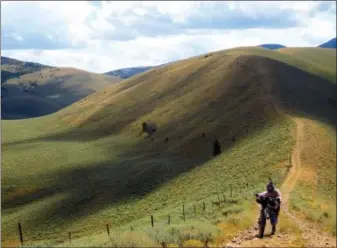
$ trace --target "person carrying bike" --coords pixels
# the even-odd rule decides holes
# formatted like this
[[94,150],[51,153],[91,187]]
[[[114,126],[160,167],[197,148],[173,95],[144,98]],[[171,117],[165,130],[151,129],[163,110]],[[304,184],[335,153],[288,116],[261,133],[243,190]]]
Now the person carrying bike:
[[263,239],[264,231],[265,227],[267,218],[269,217],[271,225],[272,225],[272,235],[274,235],[276,231],[276,226],[278,221],[278,217],[280,209],[281,201],[282,197],[280,191],[276,188],[272,182],[269,182],[266,187],[267,191],[256,194],[255,193],[256,199],[256,201],[262,206],[258,223],[259,225],[259,237]]

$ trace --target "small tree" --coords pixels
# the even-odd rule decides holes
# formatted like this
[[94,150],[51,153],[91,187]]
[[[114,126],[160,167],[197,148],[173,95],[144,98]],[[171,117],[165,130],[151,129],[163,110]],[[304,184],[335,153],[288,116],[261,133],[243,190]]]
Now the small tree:
[[216,138],[213,142],[213,156],[216,156],[220,154],[221,152],[221,146],[219,140]]

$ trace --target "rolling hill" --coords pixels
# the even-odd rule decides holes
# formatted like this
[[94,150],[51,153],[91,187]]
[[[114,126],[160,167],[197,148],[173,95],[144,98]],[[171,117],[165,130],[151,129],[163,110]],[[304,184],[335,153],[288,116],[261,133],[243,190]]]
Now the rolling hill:
[[52,67],[44,65],[38,63],[26,62],[1,56],[1,84],[7,81],[8,79],[18,77],[25,74],[35,72],[44,69],[48,68],[52,68]]
[[122,80],[117,77],[91,73],[76,69],[70,68],[54,68],[32,63],[28,63],[10,59],[5,59],[2,68],[2,76],[5,70],[11,71],[10,78],[6,77],[1,87],[2,93],[1,106],[2,104],[2,119],[16,119],[37,117],[49,114],[59,110],[91,94]]
[[[327,54],[321,54],[323,49],[308,48],[295,50],[274,51],[257,47],[247,47],[220,51],[175,62],[135,76],[84,98],[52,115],[28,120],[2,121],[2,241],[9,245],[17,244],[17,221],[22,223],[26,239],[32,245],[46,244],[63,246],[68,245],[68,232],[74,233],[72,245],[81,246],[88,245],[157,246],[161,243],[194,246],[205,240],[219,246],[231,240],[238,231],[248,228],[254,223],[258,212],[251,199],[254,192],[263,190],[268,176],[272,177],[278,187],[282,184],[285,198],[289,198],[289,210],[300,219],[311,221],[313,230],[324,225],[326,231],[335,235],[336,158],[333,154],[335,141],[336,84],[331,75],[333,66],[329,61],[319,65],[306,60],[307,56],[315,56],[324,62]],[[302,236],[301,229],[288,214],[281,214],[280,233],[289,239],[281,241],[283,245],[296,246],[307,244],[311,238]],[[142,122],[148,120],[156,122],[158,129],[153,142],[139,136]],[[221,142],[222,153],[215,157],[211,155],[215,136]],[[303,136],[307,140],[314,134],[315,142],[306,142],[296,134],[298,129],[304,132]],[[301,166],[291,159],[295,151],[301,154],[296,157],[303,160]],[[110,224],[112,233],[109,239],[106,234],[106,224]],[[297,175],[296,180],[289,180],[287,174]],[[154,216],[154,228],[150,223],[150,215]],[[309,176],[313,176],[315,183],[310,183]],[[171,215],[171,221],[168,225],[167,216]],[[323,152],[316,156],[319,149]]]
[[336,38],[334,38],[330,40],[318,46],[318,47],[325,48],[336,49]]
[[[125,79],[129,78],[140,73],[142,73],[152,69],[156,67],[157,66],[144,66],[140,67],[136,67],[124,68],[111,71],[105,73],[103,74],[115,76]],[[287,47],[286,46],[279,44],[262,44],[258,46],[266,49],[275,50],[284,49]],[[336,48],[336,38],[333,38],[327,42],[320,45],[317,47],[324,48],[332,48],[330,49]],[[289,48],[292,49],[296,49],[295,47],[293,48]]]

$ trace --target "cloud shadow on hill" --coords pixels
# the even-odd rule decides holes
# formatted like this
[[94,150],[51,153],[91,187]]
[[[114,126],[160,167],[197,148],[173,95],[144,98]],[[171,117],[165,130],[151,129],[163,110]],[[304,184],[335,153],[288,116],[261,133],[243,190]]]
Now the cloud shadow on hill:
[[[161,185],[185,172],[201,165],[212,158],[211,144],[198,136],[189,136],[192,128],[191,123],[204,122],[204,116],[191,112],[185,116],[174,119],[159,128],[155,143],[141,137],[136,146],[124,148],[120,152],[120,161],[116,163],[113,159],[101,163],[76,166],[57,173],[55,184],[32,193],[6,201],[2,201],[2,209],[8,209],[20,204],[27,204],[60,193],[70,193],[67,197],[51,208],[45,217],[56,216],[64,220],[64,223],[100,210],[123,201],[140,198],[151,192]],[[236,143],[229,141],[235,134],[236,140],[240,140],[278,122],[279,118],[284,118],[273,111],[272,102],[266,94],[263,84],[268,84],[273,95],[288,112],[322,121],[330,125],[335,125],[336,95],[336,85],[328,81],[277,61],[263,58],[261,62],[255,55],[252,60],[248,60],[247,67],[255,63],[257,58],[261,66],[268,67],[272,74],[263,75],[263,82],[259,82],[259,73],[254,76],[244,84],[232,84],[221,98],[215,99],[204,105],[203,113],[209,113],[215,110],[222,110],[222,115],[215,113],[210,123],[218,121],[218,125],[208,132],[218,136],[223,142],[223,151],[232,147]],[[110,135],[116,135],[129,123],[152,111],[154,107],[149,107],[140,112],[138,108],[131,109],[124,114],[132,116],[121,121],[117,120],[104,129],[96,130],[90,128],[93,122],[84,123],[82,128],[71,129],[63,133],[58,133],[36,139],[3,144],[8,146],[34,142],[49,141],[91,141]],[[233,99],[239,96],[243,98],[236,105],[225,108],[223,100]],[[104,116],[110,109],[103,109],[92,115],[91,120]],[[184,139],[185,135],[189,137],[176,147],[175,140]],[[171,132],[182,123],[186,126],[175,132]],[[140,105],[147,106],[150,101],[145,99]],[[167,145],[163,140],[169,136],[170,140]],[[88,135],[88,130],[92,130],[92,134]],[[46,174],[40,177],[50,177]]]

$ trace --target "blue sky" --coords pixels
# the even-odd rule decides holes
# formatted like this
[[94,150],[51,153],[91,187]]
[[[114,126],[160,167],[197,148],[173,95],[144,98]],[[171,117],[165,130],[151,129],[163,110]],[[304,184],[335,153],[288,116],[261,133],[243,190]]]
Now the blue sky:
[[33,2],[23,1],[7,1],[1,3],[1,55],[51,65],[73,67],[98,73],[125,67],[145,65],[155,65],[204,53],[211,51],[240,46],[253,46],[265,43],[277,43],[289,46],[316,46],[336,36],[336,2],[302,1],[298,2],[290,1],[235,2],[223,1],[204,2],[182,1],[171,2],[157,1],[125,1],[77,2],[60,1],[56,2],[48,1]]

